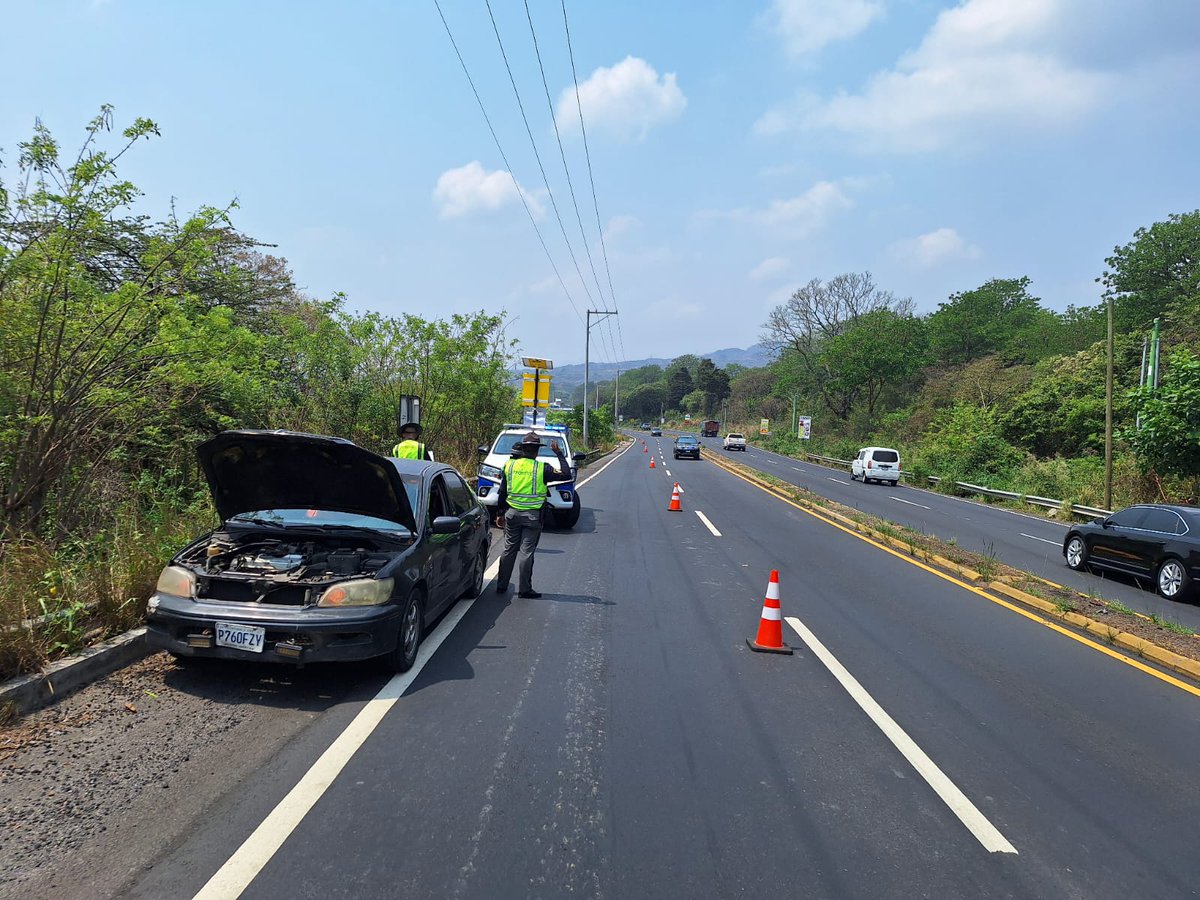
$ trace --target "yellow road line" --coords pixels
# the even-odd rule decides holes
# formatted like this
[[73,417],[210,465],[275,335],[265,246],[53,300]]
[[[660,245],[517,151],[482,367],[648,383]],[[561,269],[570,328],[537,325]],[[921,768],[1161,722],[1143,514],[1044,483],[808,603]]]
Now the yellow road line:
[[721,467],[751,485],[806,514],[844,532],[901,560],[1046,627],[1101,653],[1152,676],[1194,696],[1200,697],[1200,689],[1071,631],[1034,613],[1028,611],[944,572],[920,562],[785,497],[732,468]]

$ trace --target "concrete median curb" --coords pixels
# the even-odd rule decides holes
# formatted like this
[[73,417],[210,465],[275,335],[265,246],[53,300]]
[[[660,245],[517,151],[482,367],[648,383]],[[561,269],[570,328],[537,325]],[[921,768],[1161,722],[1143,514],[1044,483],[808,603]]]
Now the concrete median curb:
[[[1200,682],[1200,663],[1145,639],[1116,629],[1109,625],[1076,612],[1061,610],[1054,603],[1031,595],[1000,580],[985,581],[980,573],[958,563],[880,532],[851,518],[805,500],[790,496],[781,488],[759,477],[753,471],[706,451],[712,461],[777,496],[834,520],[845,527],[867,536],[898,551],[902,551],[922,561],[958,575],[977,588],[985,588],[1099,637],[1107,642],[1115,644],[1163,667]],[[1028,576],[1038,581],[1046,581],[1035,576]],[[1069,590],[1058,585],[1052,585],[1060,589]]]
[[8,706],[21,713],[27,713],[46,705],[108,673],[149,655],[152,651],[146,638],[146,627],[139,627],[93,646],[72,657],[51,663],[41,672],[14,678],[0,686],[0,706]]

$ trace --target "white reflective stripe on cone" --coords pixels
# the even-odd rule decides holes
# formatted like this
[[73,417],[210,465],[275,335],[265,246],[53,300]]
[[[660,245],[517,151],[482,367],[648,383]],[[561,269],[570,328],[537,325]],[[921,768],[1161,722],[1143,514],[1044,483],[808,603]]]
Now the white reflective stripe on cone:
[[769,582],[769,583],[765,599],[778,601],[780,599],[779,586],[778,582]]
[[777,607],[773,608],[768,606],[765,606],[762,612],[761,619],[765,620],[780,621],[782,620],[781,610]]

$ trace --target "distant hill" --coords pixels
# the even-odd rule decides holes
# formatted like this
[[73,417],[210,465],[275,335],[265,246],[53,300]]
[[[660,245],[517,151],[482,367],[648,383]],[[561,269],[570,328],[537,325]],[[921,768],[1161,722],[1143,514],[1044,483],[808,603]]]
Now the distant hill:
[[[770,362],[770,353],[765,345],[757,344],[747,348],[728,348],[694,355],[702,359],[707,358],[722,369],[732,363],[751,368],[763,367]],[[622,372],[649,365],[657,365],[665,368],[673,358],[651,358],[623,361],[618,364],[596,361],[590,363],[589,377],[592,382],[614,380],[618,367]],[[583,382],[585,367],[581,364],[555,366],[552,372],[554,395],[563,396]]]

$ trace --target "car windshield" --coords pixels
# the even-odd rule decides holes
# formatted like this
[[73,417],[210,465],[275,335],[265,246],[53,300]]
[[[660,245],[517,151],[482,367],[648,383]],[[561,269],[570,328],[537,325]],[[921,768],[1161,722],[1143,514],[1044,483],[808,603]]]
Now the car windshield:
[[694,444],[699,443],[695,437],[687,436],[681,436],[676,439],[676,443],[681,444]]
[[[492,449],[492,453],[496,454],[507,455],[511,454],[513,447],[522,440],[524,434],[502,434],[497,439]],[[539,449],[538,458],[557,459],[549,444],[550,438],[542,436],[543,443]],[[559,439],[560,447],[565,454],[565,441]]]
[[[308,509],[269,509],[244,512],[233,517],[228,521],[281,526],[293,526],[353,528],[408,534],[408,529],[399,523],[375,517],[339,511]],[[415,503],[415,495],[410,494],[410,502]]]

